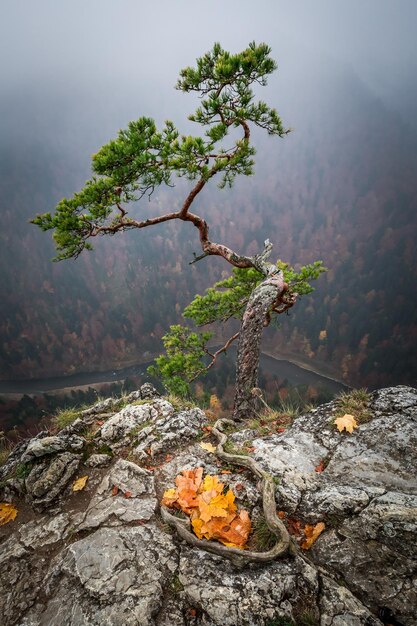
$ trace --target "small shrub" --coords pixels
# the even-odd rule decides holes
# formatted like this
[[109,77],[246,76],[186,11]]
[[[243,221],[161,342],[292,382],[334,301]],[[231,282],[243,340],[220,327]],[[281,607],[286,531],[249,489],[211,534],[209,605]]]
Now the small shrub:
[[184,587],[180,580],[178,575],[175,575],[171,582],[171,586],[174,593],[174,594],[178,594],[184,590]]

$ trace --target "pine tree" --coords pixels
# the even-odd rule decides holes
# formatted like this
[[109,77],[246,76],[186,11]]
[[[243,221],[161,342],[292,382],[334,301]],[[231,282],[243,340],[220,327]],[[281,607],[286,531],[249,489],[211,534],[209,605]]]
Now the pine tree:
[[[201,136],[181,135],[173,123],[168,120],[162,130],[158,130],[153,118],[143,117],[129,123],[127,129],[120,131],[117,138],[104,145],[92,159],[93,175],[81,191],[60,201],[54,213],[39,215],[32,221],[44,231],[52,229],[58,253],[56,260],[75,258],[84,250],[92,250],[91,242],[96,236],[111,235],[133,229],[142,229],[172,220],[191,222],[198,231],[202,253],[194,258],[193,263],[212,255],[221,256],[235,268],[230,279],[217,284],[203,296],[198,296],[184,312],[199,325],[235,317],[241,320],[241,329],[214,355],[206,348],[210,333],[198,333],[176,325],[165,338],[167,355],[159,358],[156,367],[167,386],[183,394],[187,391],[187,382],[211,365],[230,343],[238,338],[238,350],[234,420],[241,420],[250,415],[255,408],[261,334],[273,315],[282,313],[294,305],[298,294],[311,292],[310,281],[324,271],[320,261],[305,267],[298,274],[283,263],[273,264],[268,261],[273,245],[267,240],[258,255],[246,256],[210,240],[208,221],[191,210],[193,200],[212,179],[217,179],[220,188],[231,187],[238,175],[252,175],[255,150],[251,143],[251,127],[256,126],[274,136],[283,137],[289,132],[283,126],[277,111],[255,97],[252,86],[267,84],[267,77],[277,68],[267,45],[251,43],[248,48],[237,54],[229,54],[217,42],[211,51],[196,60],[196,67],[187,67],[180,72],[177,88],[184,92],[196,92],[200,97],[200,107],[188,118],[206,129]],[[179,210],[142,220],[134,218],[135,203],[151,196],[156,187],[163,185],[172,186],[175,177],[186,178],[192,184]],[[211,358],[211,364],[204,361],[207,356]]]

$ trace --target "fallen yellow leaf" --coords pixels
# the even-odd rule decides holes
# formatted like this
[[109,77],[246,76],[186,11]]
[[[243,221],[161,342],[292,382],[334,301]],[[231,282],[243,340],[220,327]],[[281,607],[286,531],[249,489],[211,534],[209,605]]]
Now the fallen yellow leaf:
[[166,506],[180,509],[190,517],[194,532],[199,539],[216,539],[226,545],[240,548],[244,548],[251,530],[251,523],[247,511],[241,510],[238,514],[233,491],[229,489],[224,493],[225,484],[221,483],[216,475],[208,475],[202,480],[203,468],[199,468],[192,470],[184,470],[175,479],[176,489],[169,489],[165,492],[161,503]]
[[191,521],[193,529],[198,539],[203,539],[204,536],[201,531],[202,527],[204,524],[203,520],[199,518],[195,518]]
[[310,525],[306,524],[303,530],[305,536],[305,540],[301,544],[301,548],[305,550],[310,549],[321,533],[325,530],[325,526],[324,522],[320,522],[315,525]]
[[84,489],[86,485],[88,478],[87,474],[86,476],[80,478],[74,481],[72,488],[73,491],[79,491]]
[[209,452],[214,453],[216,452],[216,447],[214,446],[210,443],[200,443],[200,447],[205,450]]
[[176,489],[175,488],[171,488],[171,489],[166,490],[163,495],[163,500],[162,498],[161,504],[168,507],[172,506],[177,500],[178,498],[178,493]]
[[[209,474],[204,478],[203,485],[203,491],[208,492],[212,491],[217,493],[221,493],[222,492],[224,487],[223,483],[221,483],[216,475],[209,475]],[[214,497],[215,493],[213,493]]]
[[16,518],[18,510],[12,504],[8,503],[0,503],[0,526],[8,523]]
[[357,423],[354,416],[349,414],[345,414],[341,417],[337,418],[334,422],[340,432],[346,430],[347,432],[352,433],[354,429],[358,427]]

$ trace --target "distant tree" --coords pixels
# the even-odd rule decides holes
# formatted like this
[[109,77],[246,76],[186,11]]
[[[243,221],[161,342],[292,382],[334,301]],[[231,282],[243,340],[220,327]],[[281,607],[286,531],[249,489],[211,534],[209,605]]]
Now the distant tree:
[[[186,393],[189,381],[205,370],[238,338],[237,372],[233,419],[238,421],[250,415],[256,407],[260,345],[263,328],[269,324],[274,314],[282,314],[295,304],[297,296],[312,291],[310,282],[324,270],[320,261],[306,266],[297,273],[285,263],[272,264],[268,261],[273,245],[266,239],[262,252],[247,257],[209,238],[209,227],[206,219],[190,211],[193,201],[212,178],[219,178],[219,188],[231,187],[238,175],[252,175],[255,151],[251,143],[251,126],[257,126],[271,135],[282,137],[287,134],[275,109],[255,98],[252,85],[266,86],[268,76],[277,68],[267,45],[251,43],[248,48],[235,55],[223,50],[217,42],[211,51],[197,59],[196,66],[182,69],[176,89],[200,94],[200,107],[188,118],[206,128],[202,136],[182,135],[169,120],[159,132],[153,119],[142,117],[128,124],[127,129],[120,131],[118,137],[102,147],[92,158],[93,176],[78,194],[60,201],[54,214],[38,215],[32,222],[45,230],[52,229],[58,253],[56,260],[75,258],[85,249],[92,249],[91,240],[100,235],[111,235],[131,229],[141,229],[172,220],[191,222],[198,230],[202,253],[194,256],[193,263],[211,255],[222,256],[234,269],[231,277],[214,285],[204,296],[197,296],[184,313],[199,326],[235,317],[241,320],[240,331],[232,336],[221,349],[211,354],[206,345],[211,333],[196,333],[185,327],[175,325],[164,339],[167,354],[158,358],[155,371],[159,373],[167,387],[178,393]],[[126,207],[152,195],[155,188],[161,185],[172,186],[174,176],[185,178],[192,183],[179,210],[140,220],[130,215]]]

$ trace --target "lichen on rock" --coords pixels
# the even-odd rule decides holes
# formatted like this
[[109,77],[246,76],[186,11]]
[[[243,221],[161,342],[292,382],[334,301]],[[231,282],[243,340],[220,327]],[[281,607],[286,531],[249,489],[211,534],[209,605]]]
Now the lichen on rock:
[[[382,626],[379,617],[406,626],[415,625],[416,575],[417,490],[415,480],[417,465],[417,391],[404,386],[373,392],[369,405],[369,419],[350,434],[340,433],[333,425],[336,403],[329,403],[299,417],[285,433],[253,440],[251,457],[274,478],[278,506],[293,523],[325,523],[325,529],[309,551],[300,550],[280,560],[238,568],[230,561],[187,545],[162,523],[158,513],[158,499],[182,469],[200,466],[213,475],[223,470],[218,458],[198,445],[206,418],[200,409],[177,410],[166,400],[136,392],[124,408],[114,399],[81,416],[76,432],[43,433],[17,447],[4,471],[6,494],[19,510],[16,519],[0,528],[2,573],[0,585],[0,610],[4,626],[102,626],[262,626],[279,623],[331,626]],[[259,484],[249,472],[238,473],[232,468],[221,479],[231,486],[240,485],[236,495],[254,510],[260,508]],[[72,480],[87,474],[88,484],[82,492],[72,493]],[[249,431],[229,435],[238,446],[249,437]]]

